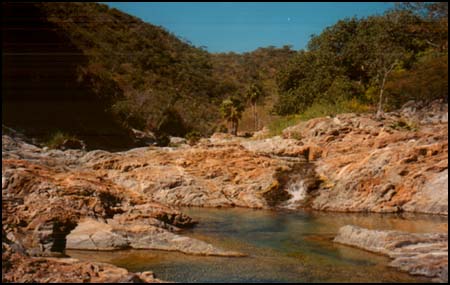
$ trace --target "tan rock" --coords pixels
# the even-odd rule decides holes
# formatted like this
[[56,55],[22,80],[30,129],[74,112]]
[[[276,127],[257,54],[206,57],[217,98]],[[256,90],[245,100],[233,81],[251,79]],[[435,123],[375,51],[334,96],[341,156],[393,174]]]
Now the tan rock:
[[391,266],[415,275],[423,275],[434,278],[436,282],[448,282],[448,234],[440,233],[427,233],[423,234],[399,232],[400,231],[384,231],[370,230],[350,225],[348,225],[340,228],[339,232],[334,241],[339,243],[358,247],[370,251],[380,253],[387,255],[393,259],[389,266]]
[[[115,184],[109,180],[92,172],[73,169],[68,172],[63,172],[56,168],[31,163],[27,160],[3,159],[2,178],[3,224],[8,235],[14,234],[15,239],[23,245],[28,253],[32,255],[54,255],[64,251],[66,243],[66,237],[77,225],[83,218],[92,217],[100,221],[105,221],[115,217],[114,221],[118,224],[131,227],[137,225],[160,228],[166,231],[179,231],[178,227],[192,226],[196,222],[180,212],[157,203],[152,203],[143,195]],[[112,249],[128,247],[128,242],[120,235],[99,227],[92,229],[96,231],[94,239],[102,242],[101,247]],[[86,249],[91,239],[80,240]]]
[[9,267],[2,275],[2,282],[27,283],[83,283],[87,282],[92,283],[158,283],[162,281],[147,273],[133,273],[123,268],[120,268],[110,264],[93,262],[84,262],[73,259],[39,258],[34,257],[20,256],[16,254],[14,257],[9,259]]
[[[137,151],[111,154],[100,158],[93,157],[85,164],[100,176],[105,177],[117,184],[144,195],[152,200],[168,205],[211,207],[225,207],[238,206],[256,208],[265,208],[270,207],[261,193],[276,181],[279,173],[289,173],[303,160],[287,159],[247,150],[237,142],[221,143],[206,145],[200,144],[192,148],[163,150],[159,149],[144,149]],[[134,166],[132,171],[123,172],[123,169],[130,165]]]
[[292,139],[284,139],[278,135],[274,137],[260,140],[246,140],[241,142],[241,145],[250,151],[263,154],[268,154],[280,156],[305,157],[305,151],[302,142],[298,140]]
[[101,222],[91,219],[83,219],[78,225],[67,237],[66,249],[93,250],[111,250],[124,248],[147,249],[152,249],[172,251],[177,251],[189,254],[204,255],[229,256],[245,256],[237,252],[223,250],[215,247],[205,242],[195,239],[174,234],[164,229],[155,226],[142,224],[124,224],[111,220],[107,223]]
[[[311,193],[310,206],[316,209],[334,211],[369,212],[393,212],[406,211],[448,215],[448,125],[437,123],[422,125],[416,130],[400,129],[392,128],[400,118],[388,115],[384,121],[376,121],[370,114],[357,116],[350,114],[343,114],[333,118],[320,118],[311,120],[285,130],[286,134],[296,131],[302,132],[304,146],[317,146],[317,155],[308,158],[314,162],[318,176],[327,177],[327,185],[323,184],[319,190]],[[314,147],[309,147],[309,154],[313,153]]]
[[269,137],[270,133],[270,131],[266,126],[262,128],[264,129],[259,130],[261,131],[254,132],[252,138],[255,139],[264,139],[268,137]]
[[25,283],[69,283],[79,283],[83,282],[102,283],[140,283],[144,282],[151,283],[158,283],[163,281],[155,278],[151,272],[133,273],[125,269],[108,264],[95,262],[83,262],[73,258],[54,258],[30,257],[23,249],[22,245],[10,240],[3,235],[2,238],[2,283],[16,282]]

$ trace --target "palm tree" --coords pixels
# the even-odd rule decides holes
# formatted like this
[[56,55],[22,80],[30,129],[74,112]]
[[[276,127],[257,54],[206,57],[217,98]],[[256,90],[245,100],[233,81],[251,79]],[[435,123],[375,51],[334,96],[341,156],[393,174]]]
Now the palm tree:
[[221,111],[223,117],[229,122],[231,122],[231,132],[233,135],[237,135],[238,123],[242,116],[242,112],[244,111],[244,107],[242,103],[239,99],[235,97],[231,97],[223,101],[220,107],[220,111]]
[[254,130],[257,131],[258,127],[257,107],[257,103],[260,98],[261,98],[263,94],[262,89],[258,84],[253,83],[248,90],[246,94],[246,98],[251,104],[253,113],[254,123]]

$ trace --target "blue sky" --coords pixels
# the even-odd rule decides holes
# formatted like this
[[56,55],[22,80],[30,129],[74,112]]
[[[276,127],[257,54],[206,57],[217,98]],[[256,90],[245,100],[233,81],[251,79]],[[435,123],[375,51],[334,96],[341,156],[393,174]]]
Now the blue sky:
[[179,37],[188,40],[196,46],[205,46],[209,52],[227,52],[231,51],[240,53],[271,45],[278,47],[285,45],[292,45],[294,49],[304,49],[312,34],[318,34],[326,27],[334,24],[340,19],[353,16],[362,17],[375,14],[381,14],[389,8],[393,7],[393,3],[379,2],[308,2],[295,3],[291,2],[262,2],[258,3],[252,2],[221,2],[217,3],[199,2],[192,3],[182,2],[101,2],[135,16],[151,24],[162,26]]

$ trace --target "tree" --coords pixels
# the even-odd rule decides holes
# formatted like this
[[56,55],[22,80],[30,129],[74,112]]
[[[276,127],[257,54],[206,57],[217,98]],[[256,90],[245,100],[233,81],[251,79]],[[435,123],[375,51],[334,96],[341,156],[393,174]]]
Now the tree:
[[342,67],[336,63],[336,55],[330,51],[319,49],[320,50],[304,51],[299,52],[295,58],[287,65],[285,69],[279,72],[277,76],[277,82],[279,89],[279,97],[277,102],[274,107],[274,111],[279,115],[285,115],[303,112],[313,104],[317,100],[324,97],[327,91],[332,84],[336,77],[342,75],[343,71]]
[[257,131],[258,129],[258,121],[257,106],[257,102],[262,98],[263,94],[262,88],[259,84],[253,83],[249,88],[247,91],[246,96],[247,101],[251,103],[253,113],[254,123],[254,130]]
[[160,120],[154,132],[169,135],[182,137],[187,134],[190,128],[187,126],[179,112],[173,107],[169,107],[164,110]]
[[397,10],[407,10],[412,12],[424,18],[433,19],[437,19],[448,18],[448,2],[398,2],[395,4]]
[[396,4],[396,11],[407,11],[420,17],[421,21],[417,21],[414,27],[416,33],[425,44],[439,50],[441,52],[448,49],[448,2],[400,2]]
[[410,70],[403,69],[394,71],[386,85],[386,91],[389,95],[388,102],[390,107],[397,108],[401,107],[404,103],[410,100],[423,101],[432,101],[438,99],[442,99],[444,103],[448,101],[448,53],[441,53],[431,50],[420,57]]
[[236,97],[230,97],[222,102],[221,107],[220,105],[220,110],[224,119],[231,123],[231,132],[233,135],[237,135],[238,123],[242,116],[242,112],[244,111],[244,106],[240,100]]
[[363,64],[368,67],[368,72],[372,80],[372,84],[376,85],[379,91],[377,113],[377,117],[383,116],[383,105],[385,98],[385,86],[388,78],[396,67],[398,67],[412,55],[408,51],[408,40],[404,35],[404,29],[410,19],[406,15],[401,12],[393,12],[381,17],[370,17],[359,25],[357,40],[361,41],[365,47],[367,60]]
[[[433,60],[433,68],[423,67],[419,68],[415,65],[423,55],[434,50],[436,56],[444,58],[447,53],[448,39],[448,3],[436,3],[430,4],[414,4],[407,6],[413,8],[392,10],[381,16],[373,16],[365,18],[350,18],[339,21],[334,25],[327,28],[319,35],[313,36],[309,42],[307,51],[299,51],[294,58],[277,73],[277,82],[279,96],[273,110],[279,115],[286,115],[304,112],[314,104],[338,104],[354,98],[365,104],[375,104],[378,108],[378,115],[382,114],[384,106],[391,102],[400,102],[399,98],[392,98],[393,93],[386,91],[386,86],[392,75],[404,70],[417,69],[418,73],[404,73],[411,75],[417,75],[415,80],[429,72],[434,78],[441,78],[437,71],[442,69],[446,64],[437,65],[437,60]],[[440,90],[446,85],[440,79],[439,84],[433,83],[433,90]],[[428,98],[442,96],[443,92],[439,91],[439,94],[430,94]],[[405,97],[403,93],[399,95],[400,89],[397,88],[395,96]],[[419,81],[413,84],[422,86]]]

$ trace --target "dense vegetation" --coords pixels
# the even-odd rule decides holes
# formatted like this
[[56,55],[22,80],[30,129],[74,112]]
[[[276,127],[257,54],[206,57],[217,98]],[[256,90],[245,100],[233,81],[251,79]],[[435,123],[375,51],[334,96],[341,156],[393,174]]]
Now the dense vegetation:
[[161,27],[157,27],[102,4],[92,3],[38,3],[39,8],[45,12],[47,20],[62,29],[67,37],[88,57],[88,63],[78,66],[79,83],[88,83],[98,96],[110,102],[110,111],[116,115],[116,119],[126,126],[179,136],[183,136],[192,131],[198,131],[204,135],[215,131],[222,121],[219,109],[221,102],[232,96],[243,96],[251,82],[262,82],[268,90],[275,90],[274,77],[278,67],[294,53],[288,46],[281,49],[272,47],[259,49],[253,52],[241,55],[233,54],[210,54],[204,50],[179,39]]
[[371,106],[376,108],[379,114],[385,109],[395,108],[409,100],[429,100],[440,99],[447,100],[448,92],[448,3],[439,2],[435,3],[402,3],[393,10],[381,16],[373,16],[360,19],[354,18],[342,20],[327,28],[319,35],[311,37],[307,51],[299,51],[295,58],[276,76],[280,95],[274,109],[280,115],[315,112],[319,115],[342,111],[353,111],[364,110]]
[[147,24],[136,18],[114,9],[109,9],[106,5],[93,3],[42,3],[39,7],[45,11],[48,21],[54,23],[64,30],[71,41],[87,55],[89,61],[85,66],[79,66],[79,80],[90,82],[97,95],[111,101],[111,108],[121,122],[131,127],[142,129],[146,127],[156,129],[168,126],[167,132],[178,135],[184,135],[195,121],[209,121],[208,118],[218,118],[218,113],[214,107],[215,100],[221,100],[221,93],[216,90],[221,86],[212,76],[212,68],[206,52],[180,40],[161,28]]
[[[329,115],[345,112],[376,110],[381,111],[397,107],[409,100],[448,99],[448,3],[441,2],[417,3],[404,2],[384,15],[341,20],[318,35],[312,37],[306,50],[295,51],[289,46],[278,48],[272,46],[241,54],[232,53],[210,53],[178,38],[161,27],[155,26],[102,4],[94,3],[21,3],[37,9],[47,31],[55,31],[64,52],[77,54],[69,59],[58,59],[54,48],[42,51],[54,58],[54,64],[38,69],[48,57],[41,57],[41,61],[29,65],[23,56],[24,66],[18,74],[29,71],[29,66],[36,69],[28,81],[35,89],[47,75],[46,88],[40,93],[48,93],[51,84],[55,86],[54,96],[46,99],[54,102],[56,96],[76,98],[78,93],[84,93],[84,99],[79,101],[86,114],[94,113],[90,109],[105,109],[122,127],[154,131],[158,137],[167,139],[167,135],[196,137],[227,130],[235,133],[239,130],[258,130],[264,125],[272,125],[279,129],[289,123],[318,116]],[[51,81],[62,68],[70,69],[69,84]],[[21,95],[20,82],[17,94],[8,91],[7,98]],[[92,104],[87,97],[96,97],[103,104]],[[59,113],[72,117],[68,107]],[[86,124],[80,121],[73,128],[82,129]],[[11,58],[10,65],[17,65],[17,58]],[[1,82],[12,85],[15,81],[7,79]],[[30,33],[17,41],[27,41]],[[93,120],[100,118],[100,111],[97,117],[91,115]],[[11,19],[19,21],[12,12]],[[11,35],[19,34],[13,28]],[[5,45],[13,51],[18,48]],[[277,116],[290,116],[276,120]],[[68,87],[60,94],[63,85]],[[36,47],[44,45],[37,41]]]
[[[229,88],[230,93],[241,98],[247,108],[244,110],[240,124],[240,129],[246,131],[252,131],[260,129],[274,118],[271,111],[274,103],[277,99],[278,95],[276,80],[276,74],[295,56],[296,51],[292,50],[290,46],[286,45],[281,48],[271,46],[264,48],[259,48],[254,51],[241,54],[231,52],[227,53],[210,54],[214,69],[214,73],[219,80]],[[258,96],[249,96],[255,87],[260,90]]]

